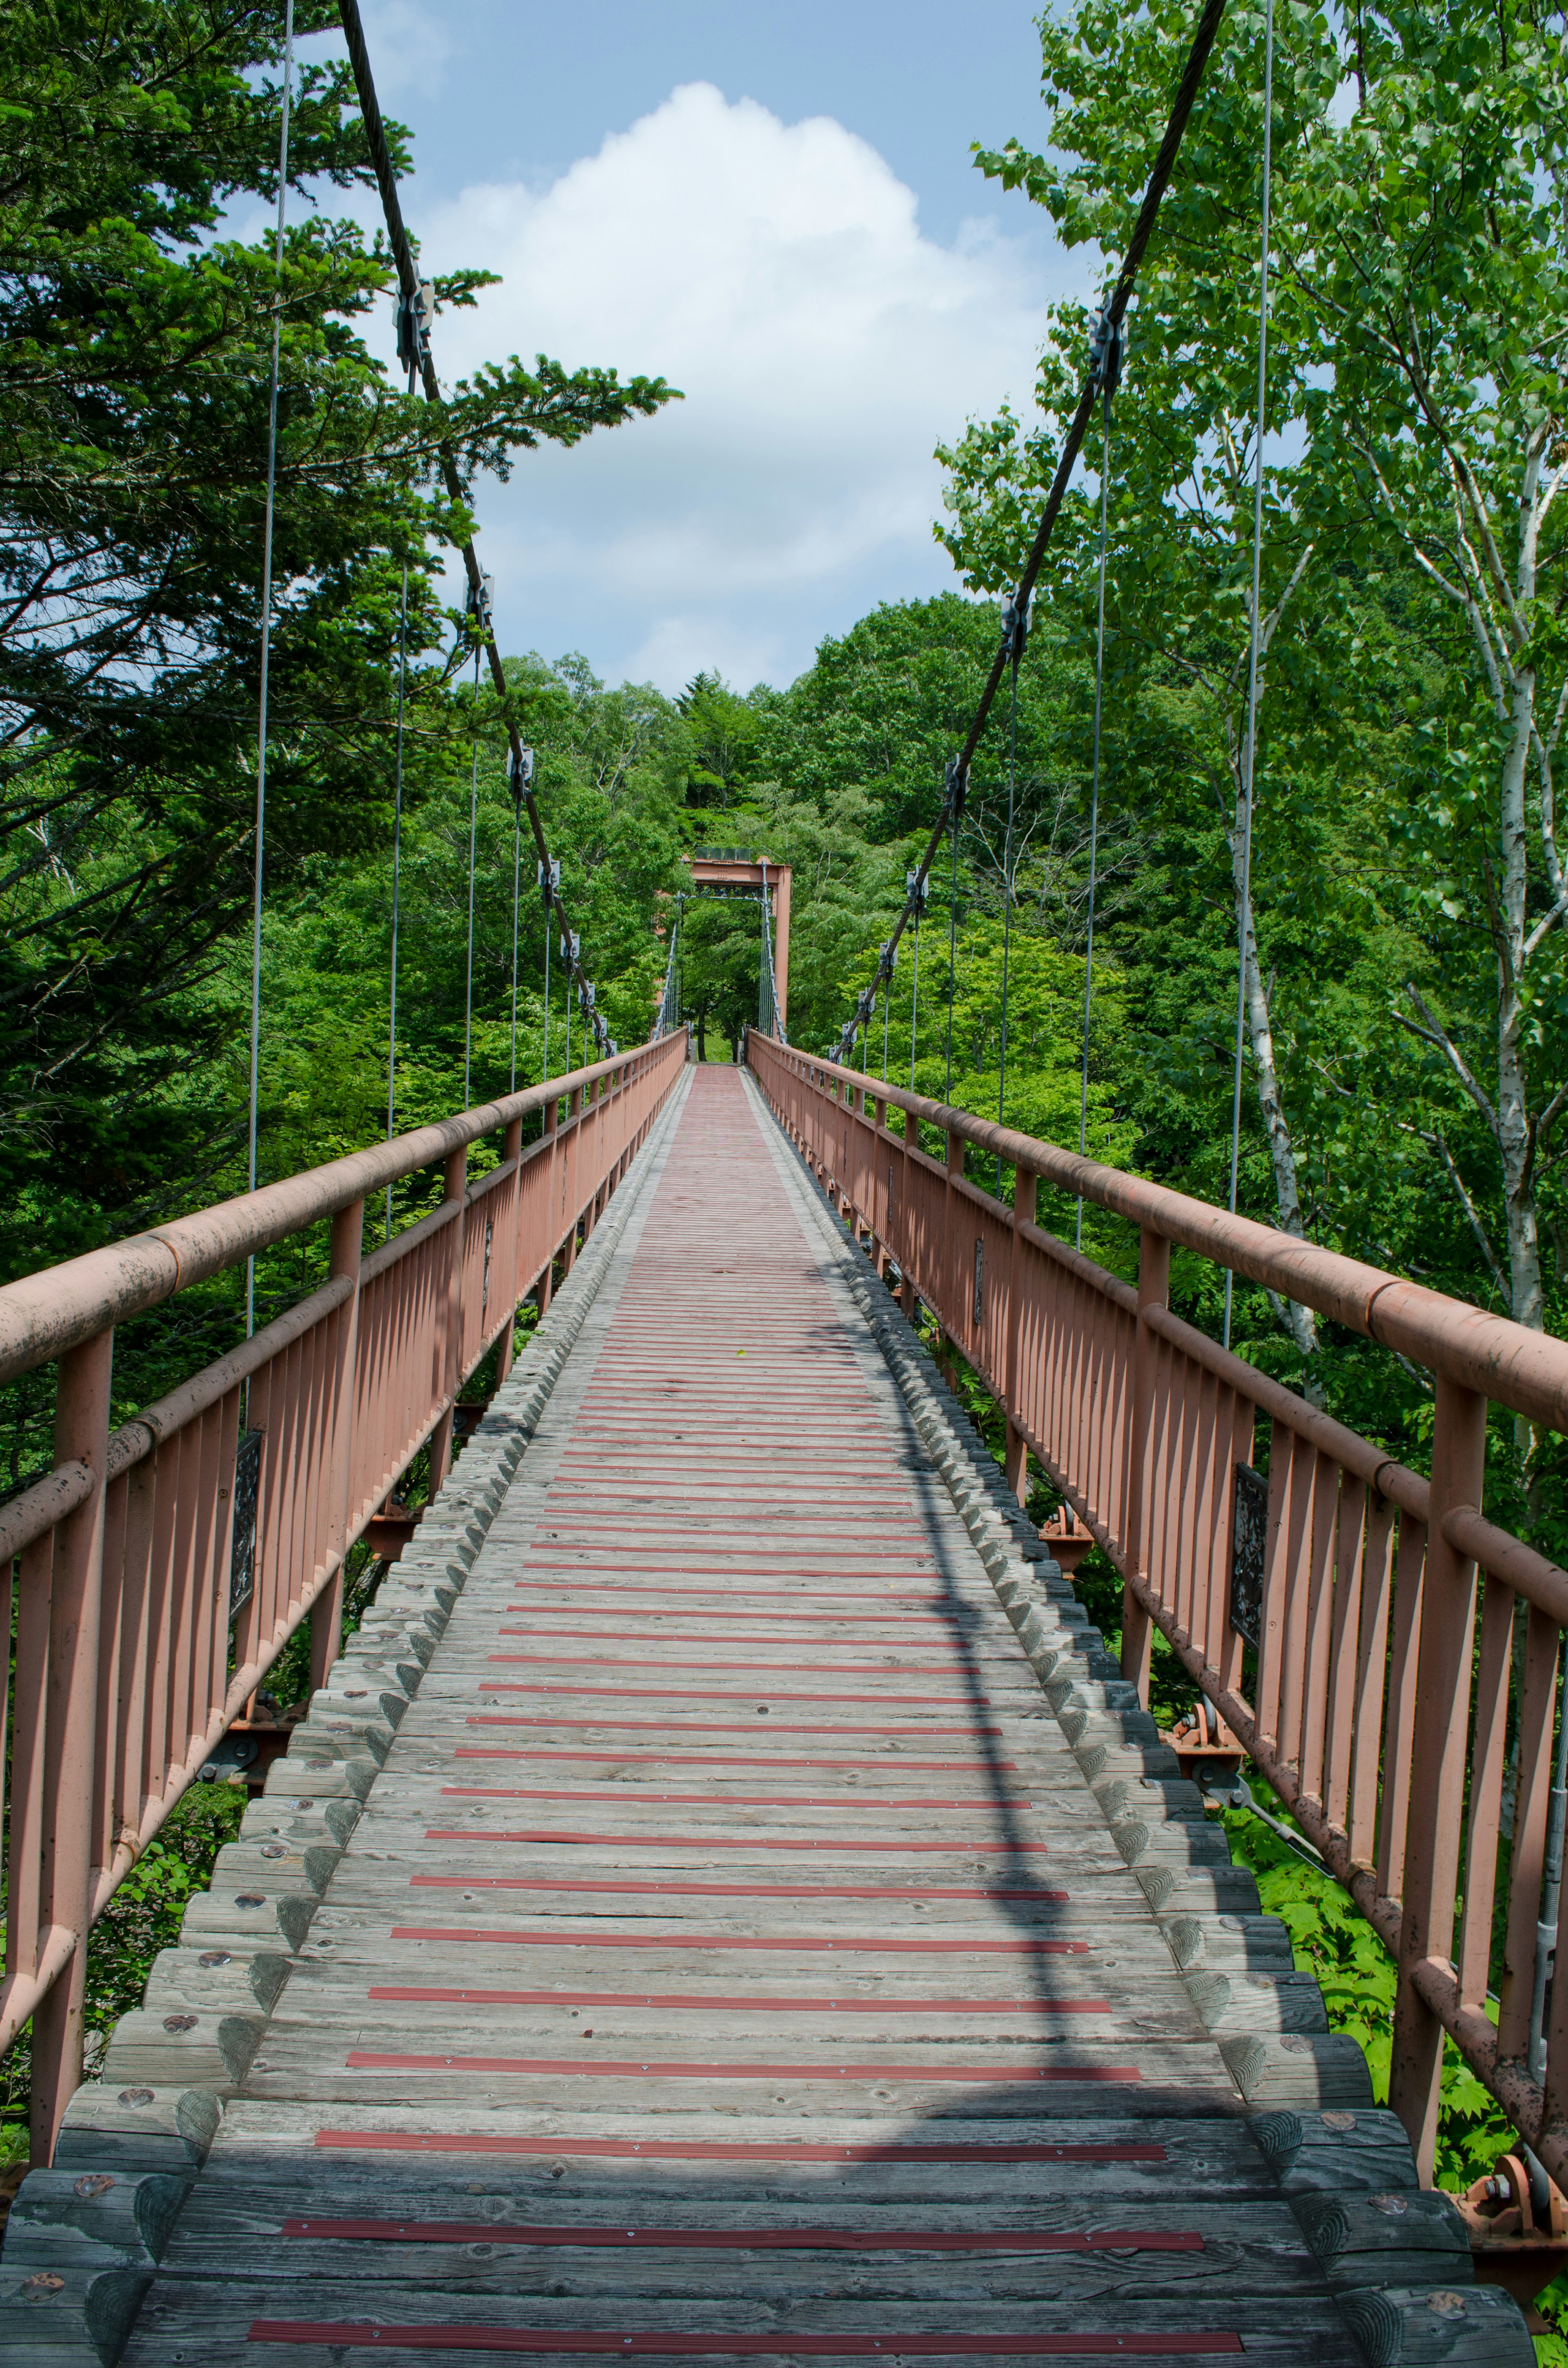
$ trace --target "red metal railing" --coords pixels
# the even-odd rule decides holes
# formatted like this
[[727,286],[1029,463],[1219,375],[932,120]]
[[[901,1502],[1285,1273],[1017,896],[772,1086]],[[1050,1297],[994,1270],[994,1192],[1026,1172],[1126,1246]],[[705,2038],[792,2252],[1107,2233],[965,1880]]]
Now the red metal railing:
[[[17,1629],[11,1687],[0,1695],[0,1767],[7,1748],[6,1959],[0,1991],[0,2048],[32,2017],[33,2159],[48,2161],[62,2112],[81,2075],[85,1933],[303,1619],[311,1617],[313,1685],[338,1653],[346,1557],[402,1470],[428,1440],[432,1496],[445,1474],[458,1392],[499,1338],[505,1373],[516,1305],[537,1284],[546,1305],[553,1256],[608,1200],[680,1074],[687,1039],[682,1032],[0,1289],[0,1381],[58,1359],[54,1470],[0,1509],[0,1635]],[[109,1397],[114,1327],[183,1289],[330,1217],[329,1281],[243,1346],[110,1433]],[[444,1198],[426,1217],[361,1258],[366,1199],[442,1160]],[[256,1493],[251,1588],[231,1632],[229,1595],[241,1462]],[[469,1146],[499,1131],[500,1164],[469,1186]],[[523,1119],[542,1110],[543,1134],[523,1150]],[[241,1456],[241,1409],[246,1393],[247,1458]]]
[[[1560,1641],[1568,1621],[1568,1575],[1481,1515],[1488,1400],[1555,1431],[1568,1430],[1568,1345],[1196,1201],[753,1035],[747,1060],[785,1128],[850,1219],[901,1271],[906,1308],[917,1294],[1006,1409],[1008,1477],[1018,1486],[1030,1450],[1119,1571],[1124,1586],[1123,1668],[1146,1694],[1152,1625],[1157,1626],[1398,1961],[1392,2097],[1430,2178],[1445,2032],[1561,2183],[1568,2185],[1568,1981],[1556,1987],[1533,2078],[1530,2026],[1561,1932],[1540,1931]],[[1166,1305],[1171,1245],[1177,1243],[1383,1343],[1435,1377],[1431,1479],[1427,1481],[1183,1323]],[[1039,1178],[1131,1221],[1141,1235],[1138,1282],[1127,1284],[1033,1223]],[[1237,1501],[1266,1453],[1267,1478],[1256,1603],[1237,1590]],[[1015,1169],[1012,1208],[964,1177],[971,1145]],[[1487,2008],[1498,1885],[1506,1918],[1496,2021]],[[1499,1842],[1508,1737],[1516,1740],[1512,1845]],[[946,1164],[917,1147],[920,1123],[946,1135]],[[1528,1606],[1520,1660],[1510,1651],[1517,1602]]]

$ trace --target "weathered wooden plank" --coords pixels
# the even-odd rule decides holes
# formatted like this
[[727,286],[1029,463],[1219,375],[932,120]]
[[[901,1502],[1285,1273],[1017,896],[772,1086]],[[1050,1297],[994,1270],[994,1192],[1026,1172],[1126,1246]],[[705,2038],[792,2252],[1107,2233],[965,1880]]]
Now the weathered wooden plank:
[[[1460,2271],[1435,2223],[1366,2211],[1304,2223],[1332,2132],[1404,2187],[1358,2049],[1328,2034],[1311,1983],[1060,1583],[994,1586],[971,1535],[994,1504],[925,1416],[917,1423],[832,1254],[800,1209],[734,1079],[703,1079],[599,1283],[477,1553],[460,1503],[423,1525],[418,1554],[460,1558],[385,1592],[222,1863],[220,1883],[119,2044],[155,2063],[222,2052],[222,2019],[239,2024],[256,1923],[292,1963],[131,2336],[126,2368],[334,2356],[575,2359],[613,2351],[700,2358],[1237,2357],[1319,2368],[1361,2361],[1335,2294]],[[1408,2358],[1437,2359],[1409,2298],[1393,2305]]]

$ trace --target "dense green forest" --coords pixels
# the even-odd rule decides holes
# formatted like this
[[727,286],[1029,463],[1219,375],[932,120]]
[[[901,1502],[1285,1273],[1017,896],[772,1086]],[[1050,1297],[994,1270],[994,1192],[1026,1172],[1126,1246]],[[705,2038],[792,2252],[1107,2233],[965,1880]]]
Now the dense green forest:
[[[385,1125],[399,586],[410,568],[396,1110],[400,1127],[476,1100],[579,1056],[525,847],[513,1039],[514,814],[504,767],[508,714],[537,750],[540,806],[612,1035],[645,1036],[658,1001],[684,851],[743,845],[794,868],[790,1036],[828,1052],[888,933],[998,638],[995,597],[1017,573],[1084,369],[1090,313],[1056,307],[1032,417],[952,422],[941,518],[954,588],[872,611],[787,687],[606,685],[581,654],[517,652],[475,702],[462,613],[444,607],[440,563],[472,524],[433,472],[441,443],[466,485],[594,432],[628,436],[676,393],[661,380],[514,357],[432,404],[400,394],[362,338],[392,283],[387,254],[331,204],[369,176],[347,68],[307,62],[296,104],[292,220],[276,296],[271,248],[226,236],[234,199],[275,197],[281,8],[206,0],[60,1],[10,10],[0,28],[6,167],[0,196],[0,1277],[7,1278],[244,1188],[267,352],[277,302],[282,350],[258,1171],[274,1178],[377,1137]],[[1275,286],[1264,507],[1261,697],[1251,906],[1237,887],[1250,595],[1262,9],[1231,9],[1141,283],[1108,437],[1106,677],[1086,1139],[1094,1156],[1213,1200],[1226,1195],[1240,933],[1247,1039],[1239,1205],[1271,1224],[1554,1333],[1568,1329],[1568,899],[1555,837],[1554,779],[1568,702],[1565,530],[1568,178],[1562,16],[1514,0],[1317,10],[1280,6],[1274,135]],[[1013,834],[1002,710],[981,750],[951,874],[937,864],[929,910],[866,1035],[868,1067],[944,1096],[971,1108],[997,1110],[1004,920],[1010,930],[1006,1120],[1076,1145],[1086,935],[1099,486],[1091,468],[1062,513],[1019,677]],[[1144,185],[1187,12],[1074,0],[1041,21],[1049,147],[983,146],[978,165],[1044,208],[1064,244],[1119,254]],[[1388,1354],[1248,1288],[1237,1299],[1241,1353],[1419,1466],[1430,1387]],[[755,915],[692,902],[682,917],[682,1013],[730,1054],[758,1004]],[[1487,1503],[1562,1559],[1568,1543],[1562,1443],[1499,1424]],[[229,1342],[240,1301],[224,1283],[135,1333],[116,1369],[128,1405]],[[1387,2036],[1369,1937],[1290,1861],[1302,1947],[1344,1979],[1345,2016]],[[4,1394],[0,1487],[18,1486],[48,1451],[43,1381]],[[1195,1322],[1219,1329],[1216,1278],[1178,1252],[1172,1295]],[[473,1031],[464,1042],[470,784],[478,743]],[[1085,1247],[1126,1271],[1134,1245],[1092,1212]],[[1458,2082],[1452,2169],[1486,2112]],[[477,268],[437,282],[438,315],[484,285]],[[305,1274],[270,1261],[263,1303],[282,1304]],[[308,0],[301,36],[336,19]]]

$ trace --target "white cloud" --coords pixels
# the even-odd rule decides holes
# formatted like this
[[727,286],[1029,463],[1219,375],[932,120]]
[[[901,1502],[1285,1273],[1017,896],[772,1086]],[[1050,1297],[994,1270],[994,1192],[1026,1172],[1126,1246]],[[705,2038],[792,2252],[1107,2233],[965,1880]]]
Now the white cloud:
[[1028,409],[1047,291],[1019,249],[978,225],[948,248],[921,236],[914,197],[869,145],[826,117],[786,126],[759,104],[689,85],[545,188],[476,185],[417,223],[427,264],[481,263],[505,277],[472,313],[442,316],[437,359],[446,380],[513,350],[665,376],[687,395],[657,418],[597,436],[573,452],[521,457],[511,484],[482,496],[483,561],[497,579],[497,609],[506,647],[583,648],[601,673],[650,676],[669,689],[715,663],[737,680],[791,678],[824,632],[842,629],[877,599],[932,591],[954,580],[929,531],[941,495],[932,445],[1007,398]]

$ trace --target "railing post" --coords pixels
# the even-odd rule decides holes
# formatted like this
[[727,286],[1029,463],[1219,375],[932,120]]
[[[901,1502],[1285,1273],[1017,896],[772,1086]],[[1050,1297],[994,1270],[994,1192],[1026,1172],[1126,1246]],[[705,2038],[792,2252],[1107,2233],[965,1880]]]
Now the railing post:
[[518,1304],[522,1208],[522,1120],[520,1115],[510,1121],[504,1132],[503,1160],[516,1162],[512,1184],[514,1214],[511,1234],[508,1303],[511,1318],[501,1338],[497,1367],[497,1385],[506,1380],[511,1369],[517,1308]]
[[460,1213],[449,1223],[447,1232],[449,1244],[447,1293],[441,1321],[441,1389],[447,1404],[430,1439],[428,1496],[433,1500],[445,1479],[449,1464],[460,1360],[463,1258],[466,1219],[461,1208],[467,1194],[467,1145],[449,1153],[445,1166],[443,1201],[460,1203]]
[[88,1920],[94,1884],[92,1861],[97,1745],[99,1635],[113,1332],[107,1330],[59,1360],[54,1434],[55,1463],[85,1463],[93,1475],[92,1493],[54,1531],[45,1707],[44,1809],[46,1840],[39,1944],[40,1956],[54,1927],[75,1934],[74,1954],[33,2014],[29,2155],[34,2167],[48,2167],[66,2106],[82,2079]]
[[[1146,1227],[1141,1235],[1137,1298],[1138,1316],[1134,1344],[1128,1468],[1127,1553],[1131,1569],[1148,1577],[1147,1531],[1153,1474],[1148,1468],[1152,1441],[1154,1372],[1159,1343],[1142,1320],[1144,1308],[1168,1304],[1170,1242]],[[1152,1646],[1152,1622],[1130,1586],[1124,1584],[1120,1666],[1123,1679],[1138,1687],[1140,1701],[1147,1707]]]
[[[581,1086],[572,1089],[568,1100],[568,1120],[572,1122],[568,1149],[562,1156],[568,1163],[570,1182],[575,1181],[581,1167],[582,1114],[585,1090]],[[565,1240],[564,1271],[568,1276],[574,1269],[577,1250],[576,1211],[574,1205],[570,1212],[571,1224]]]
[[883,1205],[881,1224],[879,1230],[876,1216],[876,1188],[880,1187],[881,1173],[881,1164],[888,1145],[888,1102],[885,1095],[874,1097],[875,1137],[873,1151],[873,1203],[871,1214],[875,1271],[879,1279],[885,1277],[891,1236],[892,1209],[892,1152],[888,1150],[888,1171],[887,1198]]
[[[537,1305],[541,1320],[551,1305],[553,1286],[554,1231],[556,1205],[555,1184],[558,1172],[559,1148],[559,1098],[551,1095],[544,1111],[544,1137],[549,1146],[544,1156],[546,1218],[544,1241],[545,1261],[536,1289]],[[519,1196],[519,1225],[521,1218]]]
[[584,1210],[584,1247],[591,1238],[597,1221],[599,1187],[597,1179],[602,1126],[597,1106],[600,1097],[600,1080],[595,1079],[585,1088],[580,1135],[586,1135],[589,1177],[595,1178]]
[[1424,2185],[1432,2181],[1444,2033],[1409,1979],[1410,1967],[1431,1956],[1448,1964],[1452,1958],[1466,1769],[1476,1585],[1476,1565],[1451,1546],[1442,1531],[1446,1515],[1459,1506],[1481,1507],[1483,1494],[1487,1401],[1439,1373],[1436,1378],[1429,1525],[1422,1600],[1413,1762],[1415,1772],[1407,1826],[1400,1975],[1395,2009],[1389,2102],[1406,2128]]
[[1007,1291],[1005,1404],[1006,1414],[1004,1475],[1020,1505],[1024,1504],[1028,1494],[1027,1444],[1014,1423],[1021,1386],[1022,1333],[1021,1283],[1022,1265],[1017,1232],[1018,1224],[1035,1222],[1038,1181],[1036,1172],[1018,1166],[1015,1171],[1015,1195],[1010,1233]]
[[953,1189],[954,1179],[963,1178],[967,1140],[950,1128],[946,1134],[947,1180],[944,1192],[943,1252],[939,1286],[942,1300],[936,1309],[944,1353],[941,1360],[949,1388],[957,1389],[957,1372],[951,1355],[958,1344],[950,1326],[949,1314],[954,1305],[962,1306],[962,1290],[958,1284],[957,1224],[957,1197]]
[[910,1192],[912,1167],[911,1152],[918,1144],[918,1123],[914,1112],[903,1112],[903,1157],[900,1210],[900,1239],[899,1260],[902,1275],[900,1300],[905,1316],[913,1325],[918,1310],[918,1294],[911,1269],[915,1255],[914,1221]]
[[334,1382],[333,1481],[329,1508],[328,1552],[339,1555],[338,1569],[311,1607],[311,1690],[321,1688],[340,1650],[347,1539],[354,1508],[359,1279],[362,1250],[364,1202],[360,1199],[336,1213],[333,1221],[329,1258],[329,1277],[349,1276],[355,1284],[352,1295],[338,1311],[336,1360]]

